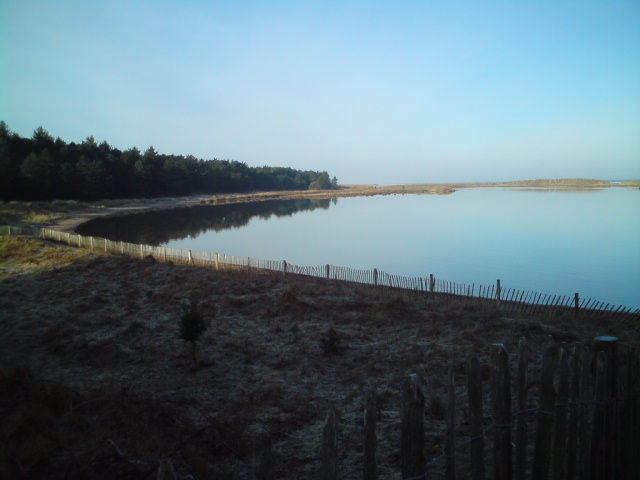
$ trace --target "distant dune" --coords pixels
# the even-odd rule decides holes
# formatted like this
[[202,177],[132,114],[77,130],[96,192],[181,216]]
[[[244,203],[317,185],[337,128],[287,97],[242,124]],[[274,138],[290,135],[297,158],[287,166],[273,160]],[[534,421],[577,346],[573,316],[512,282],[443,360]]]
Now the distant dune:
[[580,179],[546,179],[528,180],[507,182],[498,184],[501,186],[571,186],[589,187],[608,186],[614,185],[611,182],[597,179]]

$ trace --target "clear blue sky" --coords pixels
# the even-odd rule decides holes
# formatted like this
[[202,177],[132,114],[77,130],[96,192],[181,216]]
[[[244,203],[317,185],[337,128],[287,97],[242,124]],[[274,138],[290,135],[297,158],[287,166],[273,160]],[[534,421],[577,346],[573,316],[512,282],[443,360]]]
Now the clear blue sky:
[[155,147],[160,153],[192,154],[200,158],[236,159],[252,166],[269,165],[328,171],[343,183],[407,183],[577,177],[613,179],[640,179],[640,2],[636,1],[255,1],[63,1],[3,0],[0,4],[0,118],[20,135],[29,137],[39,124],[63,140],[79,142],[91,135],[121,149]]

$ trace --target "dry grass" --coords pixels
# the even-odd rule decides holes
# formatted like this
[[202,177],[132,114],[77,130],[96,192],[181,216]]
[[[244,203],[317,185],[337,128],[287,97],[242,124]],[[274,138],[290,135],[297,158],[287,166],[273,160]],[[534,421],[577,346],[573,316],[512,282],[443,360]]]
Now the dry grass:
[[[469,354],[478,354],[485,365],[491,343],[502,343],[513,353],[521,336],[529,340],[532,352],[531,375],[534,380],[539,367],[541,345],[549,334],[566,341],[588,340],[599,334],[611,334],[630,344],[638,342],[638,325],[613,323],[605,318],[578,324],[572,317],[516,318],[474,307],[440,306],[421,298],[365,291],[318,281],[299,281],[273,276],[254,276],[89,254],[24,238],[2,243],[3,262],[42,256],[48,258],[47,268],[29,275],[8,274],[0,284],[0,385],[0,410],[7,423],[1,439],[6,448],[0,461],[0,478],[138,478],[191,434],[206,429],[172,456],[180,478],[249,478],[252,442],[260,432],[270,432],[276,452],[276,473],[279,478],[316,478],[319,467],[320,439],[326,410],[337,407],[340,417],[340,468],[343,478],[360,478],[362,457],[362,401],[367,386],[374,385],[378,393],[379,465],[382,479],[399,479],[399,388],[409,373],[418,373],[427,391],[427,457],[440,455],[443,443],[446,366],[454,361],[460,401],[460,434],[464,436],[467,418],[464,367]],[[212,321],[199,346],[200,366],[194,370],[188,342],[179,340],[180,303],[196,294]],[[531,381],[531,396],[535,399],[536,387]],[[79,256],[70,264],[72,250]]]

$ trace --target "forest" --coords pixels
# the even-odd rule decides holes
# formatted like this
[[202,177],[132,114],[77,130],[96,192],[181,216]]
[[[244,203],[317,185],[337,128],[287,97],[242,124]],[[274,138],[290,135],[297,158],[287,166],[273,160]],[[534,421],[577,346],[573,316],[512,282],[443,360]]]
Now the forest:
[[87,137],[82,143],[66,142],[59,137],[55,138],[41,126],[35,129],[32,138],[25,138],[10,130],[5,121],[0,121],[0,201],[65,199],[89,201],[124,198],[146,198],[203,194],[283,190],[324,190],[338,187],[336,176],[332,180],[326,171],[303,171],[285,167],[250,167],[245,163],[233,160],[199,159],[192,155],[168,155],[159,153],[151,146],[143,152],[134,146],[122,152],[105,141],[98,143],[93,136]]

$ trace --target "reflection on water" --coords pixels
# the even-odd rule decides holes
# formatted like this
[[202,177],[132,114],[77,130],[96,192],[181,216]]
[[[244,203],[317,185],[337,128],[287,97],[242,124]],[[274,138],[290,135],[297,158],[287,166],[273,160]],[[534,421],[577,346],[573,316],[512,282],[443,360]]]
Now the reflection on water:
[[[110,217],[93,220],[79,226],[75,231],[80,234],[105,238],[116,241],[156,246],[167,243],[172,240],[181,240],[187,238],[193,238],[208,231],[217,232],[247,226],[254,217],[266,220],[273,216],[278,217],[289,217],[298,212],[320,209],[327,210],[333,200],[328,199],[298,199],[296,200],[277,200],[249,203],[239,203],[226,205],[185,207],[159,211],[144,212],[136,214]],[[338,199],[333,199],[334,205]]]
[[[453,195],[409,195],[343,198],[329,210],[330,200],[297,200],[185,208],[172,212],[162,211],[111,219],[107,235],[109,239],[179,248],[271,260],[283,260],[301,266],[333,265],[361,269],[375,268],[392,274],[425,277],[432,273],[439,279],[469,284],[495,285],[497,278],[505,288],[572,296],[578,291],[581,297],[640,309],[640,190],[625,188],[587,189],[519,188],[495,188],[460,189]],[[97,222],[94,229],[79,233],[106,236]]]

